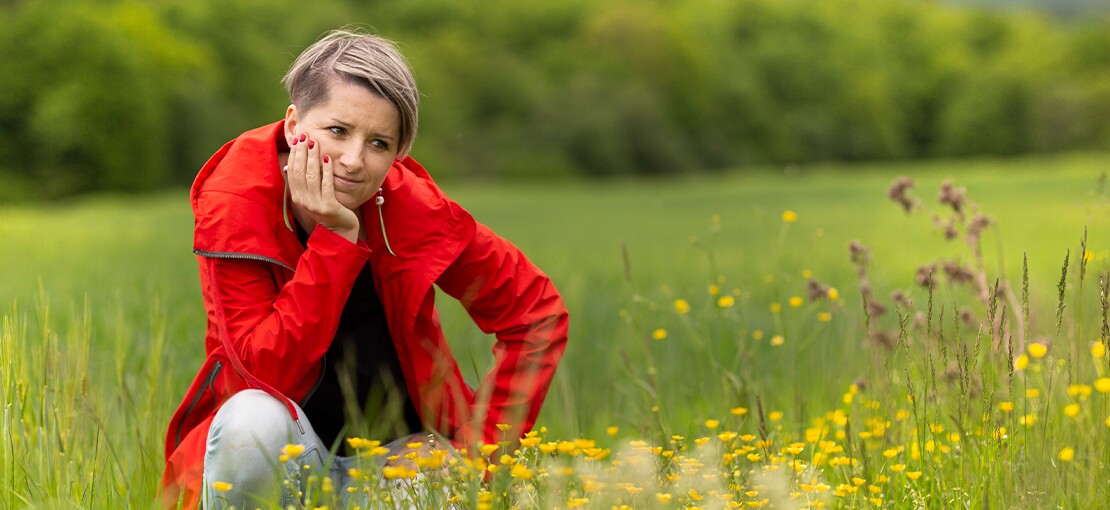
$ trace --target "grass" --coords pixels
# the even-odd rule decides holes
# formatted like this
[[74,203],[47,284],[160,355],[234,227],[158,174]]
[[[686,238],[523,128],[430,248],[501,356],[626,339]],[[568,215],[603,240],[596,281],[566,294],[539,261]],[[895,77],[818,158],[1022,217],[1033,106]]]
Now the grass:
[[[570,345],[539,421],[547,429],[539,443],[517,456],[535,478],[514,477],[509,465],[488,485],[461,483],[465,501],[499,506],[497,488],[552,505],[703,507],[801,502],[839,506],[1098,506],[1110,495],[1099,477],[1108,459],[1100,445],[1107,441],[1106,358],[1090,354],[1102,328],[1098,276],[1108,271],[1109,205],[1097,182],[1110,157],[1078,156],[1019,160],[817,167],[789,171],[654,181],[569,183],[536,187],[445,182],[448,193],[525,252],[555,280],[572,314]],[[202,357],[203,313],[190,246],[192,221],[184,191],[141,197],[95,197],[72,202],[0,208],[3,326],[0,330],[0,507],[147,508],[156,497],[164,426]],[[1010,285],[992,305],[979,301],[967,287],[939,285],[931,292],[913,283],[916,267],[940,258],[975,262],[965,242],[944,242],[929,215],[944,214],[933,193],[949,177],[996,223],[983,234],[983,272]],[[489,342],[456,304],[443,302],[442,321],[465,374],[473,383],[489,364]],[[854,239],[870,247],[869,281],[888,314],[867,317],[847,247]],[[884,195],[896,175],[913,175],[925,207],[909,217]],[[632,482],[599,468],[614,462],[655,466]],[[837,299],[808,298],[809,277],[837,290]],[[1028,328],[1027,343],[1000,348],[990,325],[1016,338]],[[1028,260],[1028,323],[1022,313],[1023,260]],[[1089,257],[1080,283],[1080,242],[1086,226]],[[913,303],[897,311],[887,296],[901,289]],[[868,329],[887,332],[890,348],[868,340]],[[1057,290],[1064,256],[1071,250],[1062,296]],[[562,440],[571,445],[547,455],[538,449]],[[554,483],[552,473],[570,466],[576,473]],[[1036,341],[1049,347],[1041,358],[1025,346]],[[971,321],[957,321],[959,308],[969,309]]]

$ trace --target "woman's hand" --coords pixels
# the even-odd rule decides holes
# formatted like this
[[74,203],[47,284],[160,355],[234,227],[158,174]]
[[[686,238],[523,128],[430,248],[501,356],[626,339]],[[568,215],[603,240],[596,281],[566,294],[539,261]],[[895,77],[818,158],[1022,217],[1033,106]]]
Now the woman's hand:
[[290,192],[295,211],[299,211],[315,224],[321,225],[353,242],[357,242],[359,231],[359,219],[355,213],[341,204],[336,198],[335,193],[332,167],[333,163],[327,155],[321,157],[319,144],[302,133],[299,137],[291,141],[288,163],[283,169],[289,184]]

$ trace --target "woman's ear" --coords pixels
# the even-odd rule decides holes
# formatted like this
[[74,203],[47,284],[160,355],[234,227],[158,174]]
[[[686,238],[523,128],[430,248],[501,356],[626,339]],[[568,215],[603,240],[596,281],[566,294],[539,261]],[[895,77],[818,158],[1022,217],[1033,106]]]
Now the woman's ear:
[[297,108],[294,104],[290,104],[287,108],[287,111],[285,116],[284,133],[287,143],[291,144],[296,135],[296,129],[298,122],[298,112]]

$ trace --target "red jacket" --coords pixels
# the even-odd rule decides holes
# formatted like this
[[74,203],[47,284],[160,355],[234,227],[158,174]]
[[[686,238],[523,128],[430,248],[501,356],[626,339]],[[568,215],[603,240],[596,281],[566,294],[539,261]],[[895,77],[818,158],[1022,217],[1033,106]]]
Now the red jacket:
[[[208,317],[206,359],[169,424],[166,441],[163,498],[170,505],[184,499],[187,509],[197,506],[208,427],[219,406],[236,391],[257,386],[301,403],[321,374],[323,356],[334,336],[343,306],[361,268],[369,262],[405,378],[408,393],[426,425],[452,438],[459,447],[502,440],[497,423],[512,423],[516,435],[532,428],[564,348],[567,334],[567,311],[554,285],[518,249],[476,221],[463,208],[445,196],[418,162],[406,157],[392,166],[381,191],[385,203],[376,207],[372,199],[361,209],[367,240],[356,245],[321,227],[312,232],[305,248],[299,243],[284,198],[284,182],[278,167],[277,150],[286,148],[280,122],[247,132],[222,147],[202,168],[190,192],[196,222],[194,248],[200,265],[201,285]],[[434,303],[434,285],[460,301],[482,331],[495,334],[495,366],[474,392],[464,381],[442,333]]]

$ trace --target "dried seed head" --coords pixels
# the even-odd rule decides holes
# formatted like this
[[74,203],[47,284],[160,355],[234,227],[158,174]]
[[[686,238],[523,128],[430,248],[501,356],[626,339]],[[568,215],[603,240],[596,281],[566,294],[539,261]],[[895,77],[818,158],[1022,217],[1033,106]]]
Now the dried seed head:
[[887,190],[888,197],[901,205],[905,213],[910,214],[918,204],[919,200],[909,194],[914,185],[913,179],[908,177],[902,176],[895,180],[893,184]]

